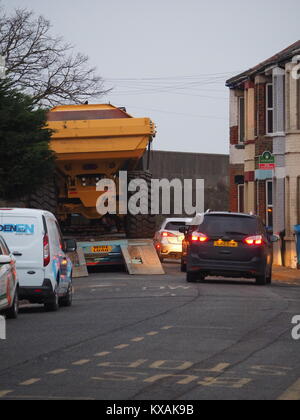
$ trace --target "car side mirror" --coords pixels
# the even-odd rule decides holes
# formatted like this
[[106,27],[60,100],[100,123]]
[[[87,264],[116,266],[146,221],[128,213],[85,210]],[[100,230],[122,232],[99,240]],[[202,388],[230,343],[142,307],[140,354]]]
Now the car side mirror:
[[65,240],[65,252],[68,253],[72,253],[77,251],[77,242],[73,239],[69,239]]
[[0,255],[0,265],[4,265],[11,264],[12,262],[12,258],[10,256],[4,255]]

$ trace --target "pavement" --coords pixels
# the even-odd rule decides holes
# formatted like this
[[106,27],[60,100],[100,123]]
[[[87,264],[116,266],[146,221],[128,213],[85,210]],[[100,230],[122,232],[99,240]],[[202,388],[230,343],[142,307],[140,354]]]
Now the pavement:
[[273,266],[273,281],[280,282],[293,285],[293,284],[300,285],[300,270],[296,269],[293,269],[280,266]]

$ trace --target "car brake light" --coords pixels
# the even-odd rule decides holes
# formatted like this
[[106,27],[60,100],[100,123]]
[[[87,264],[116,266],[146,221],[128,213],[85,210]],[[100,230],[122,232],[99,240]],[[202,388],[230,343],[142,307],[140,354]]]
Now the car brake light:
[[191,240],[194,244],[196,242],[200,242],[202,243],[207,242],[209,238],[204,234],[203,233],[195,232],[191,235]]
[[169,232],[162,232],[162,237],[176,237],[176,235]]
[[43,244],[43,249],[44,263],[44,267],[48,266],[50,262],[50,252],[49,239],[48,234],[46,234],[44,235]]
[[245,243],[250,246],[261,245],[263,244],[263,237],[260,235],[256,235],[258,236],[251,236],[244,239],[244,243]]

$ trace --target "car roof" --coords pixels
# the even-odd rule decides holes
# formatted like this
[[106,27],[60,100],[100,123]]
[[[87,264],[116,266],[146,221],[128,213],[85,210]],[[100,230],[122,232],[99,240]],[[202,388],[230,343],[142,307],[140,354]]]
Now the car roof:
[[217,211],[212,211],[214,212],[209,212],[205,213],[205,216],[217,215],[222,216],[234,216],[239,217],[256,218],[257,220],[258,216],[257,215],[244,213],[233,212]]
[[188,222],[194,220],[191,218],[168,218],[166,219],[165,219],[163,223],[176,222]]

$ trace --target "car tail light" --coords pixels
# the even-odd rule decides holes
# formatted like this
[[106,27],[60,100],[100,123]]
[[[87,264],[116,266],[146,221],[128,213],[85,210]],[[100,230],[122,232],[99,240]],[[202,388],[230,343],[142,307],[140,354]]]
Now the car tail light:
[[244,239],[244,243],[245,243],[250,246],[255,246],[264,244],[263,243],[263,237],[260,235],[256,235],[258,236],[251,236]]
[[195,233],[192,233],[191,238],[191,242],[194,243],[198,242],[203,243],[207,242],[209,238],[205,234],[197,232],[193,232]]
[[49,239],[48,234],[46,234],[44,235],[43,244],[43,249],[44,263],[44,267],[48,266],[50,262],[50,252]]
[[164,237],[176,237],[176,235],[169,232],[162,232],[161,236]]

